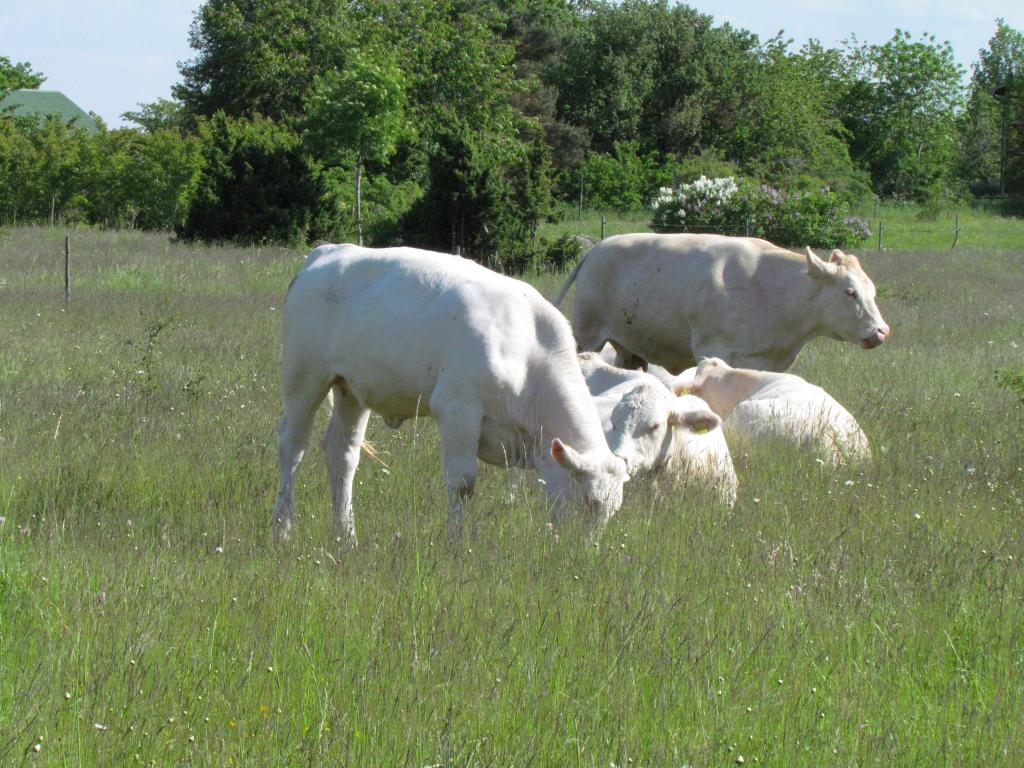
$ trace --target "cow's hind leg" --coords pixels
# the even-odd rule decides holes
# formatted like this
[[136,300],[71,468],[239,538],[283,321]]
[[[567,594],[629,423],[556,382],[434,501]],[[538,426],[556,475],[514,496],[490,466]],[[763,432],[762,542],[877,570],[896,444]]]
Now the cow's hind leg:
[[336,383],[333,388],[333,411],[322,442],[325,454],[332,497],[332,517],[333,531],[336,541],[344,546],[356,547],[357,540],[352,507],[352,489],[353,479],[360,457],[360,452],[370,413],[342,383]]
[[435,394],[430,403],[431,409],[438,423],[445,479],[449,500],[448,526],[453,539],[457,541],[461,538],[464,518],[464,505],[473,495],[477,472],[477,458],[482,428],[483,412],[482,405],[470,398],[462,398],[448,393],[442,396]]
[[289,376],[286,370],[282,388],[284,393],[284,415],[278,427],[279,477],[279,490],[273,514],[272,525],[275,540],[281,542],[290,539],[295,515],[293,489],[295,474],[304,454],[317,409],[328,391],[329,382],[302,375]]
[[574,316],[573,321],[573,332],[577,342],[577,351],[582,352],[587,351],[600,352],[609,338],[602,324],[593,324]]

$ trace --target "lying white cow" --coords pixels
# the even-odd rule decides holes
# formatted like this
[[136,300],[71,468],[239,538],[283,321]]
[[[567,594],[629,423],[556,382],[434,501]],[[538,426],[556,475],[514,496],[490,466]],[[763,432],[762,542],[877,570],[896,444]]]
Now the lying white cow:
[[567,502],[585,511],[590,532],[596,532],[621,505],[623,483],[628,479],[625,463],[609,451],[596,409],[577,365],[573,338],[566,319],[530,286],[459,257],[408,248],[369,249],[350,245],[327,245],[312,251],[289,289],[283,312],[283,382],[284,416],[279,427],[280,487],[273,518],[275,537],[288,540],[294,519],[293,482],[319,405],[333,389],[333,411],[324,442],[332,491],[334,532],[344,543],[357,543],[352,506],[352,482],[371,409],[395,426],[415,415],[432,415],[437,419],[449,498],[449,524],[455,534],[461,529],[464,501],[471,497],[477,472],[477,458],[496,465],[536,468],[557,508]]
[[871,453],[867,437],[852,415],[824,390],[795,375],[735,368],[717,358],[703,359],[696,367],[688,384],[689,391],[701,397],[724,420],[730,437],[751,440],[770,436],[785,439],[816,452],[832,466],[848,461],[870,460]]
[[718,356],[732,364],[758,369],[783,371],[792,365],[805,342],[821,334],[852,341],[868,349],[880,345],[890,332],[875,303],[875,288],[856,258],[835,250],[827,263],[808,250],[805,257],[760,239],[698,234],[628,234],[608,238],[591,249],[570,274],[554,303],[559,304],[576,281],[573,327],[580,350],[597,350],[610,341],[618,353],[618,364],[629,369],[653,362],[676,373],[692,365],[702,356]]
[[610,365],[596,353],[584,353],[579,356],[581,370],[596,404],[608,444],[613,452],[625,460],[631,477],[659,470],[700,480],[714,487],[723,501],[732,506],[737,496],[737,478],[721,427],[721,421],[700,398],[693,396],[677,397],[654,377],[641,371],[624,370]]

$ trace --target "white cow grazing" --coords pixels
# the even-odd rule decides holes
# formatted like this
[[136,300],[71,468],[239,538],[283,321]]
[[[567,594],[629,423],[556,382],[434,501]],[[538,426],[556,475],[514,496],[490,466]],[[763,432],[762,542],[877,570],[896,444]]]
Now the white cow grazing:
[[750,440],[771,436],[789,440],[814,451],[833,466],[848,460],[858,461],[870,459],[871,453],[867,437],[852,415],[824,390],[795,375],[735,368],[717,358],[703,359],[697,366],[688,389],[705,400],[717,414],[723,418],[730,436]]
[[821,334],[852,341],[868,349],[880,345],[890,332],[875,303],[875,286],[855,258],[835,249],[827,263],[808,251],[805,257],[760,239],[701,234],[628,234],[608,238],[591,249],[570,274],[555,301],[556,307],[576,281],[573,327],[580,350],[597,350],[610,341],[618,353],[618,364],[630,368],[653,362],[675,373],[693,365],[702,356],[717,356],[732,364],[758,369],[783,371],[792,365],[805,342]]
[[613,452],[625,460],[631,477],[662,469],[671,474],[697,478],[714,487],[724,502],[732,506],[737,496],[737,478],[721,427],[721,421],[705,402],[694,396],[677,397],[654,377],[641,371],[624,370],[610,365],[596,353],[582,353],[579,357],[581,370],[596,404],[608,444]]
[[284,416],[279,427],[280,487],[273,518],[275,537],[288,540],[294,519],[293,482],[319,405],[332,389],[334,406],[324,442],[332,491],[334,532],[344,543],[356,544],[351,487],[371,409],[395,426],[415,415],[432,415],[437,420],[449,499],[449,525],[456,535],[461,529],[464,501],[471,497],[477,472],[477,458],[496,465],[536,468],[557,508],[568,503],[586,511],[588,530],[594,534],[621,505],[623,483],[628,479],[624,462],[609,451],[597,413],[576,362],[573,337],[566,319],[530,286],[462,258],[410,248],[369,249],[351,245],[324,245],[311,252],[289,289],[283,312],[283,382]]

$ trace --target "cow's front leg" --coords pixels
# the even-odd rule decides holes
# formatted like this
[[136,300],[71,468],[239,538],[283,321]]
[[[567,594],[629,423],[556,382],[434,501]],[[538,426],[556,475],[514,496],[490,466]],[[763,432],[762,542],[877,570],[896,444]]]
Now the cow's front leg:
[[352,504],[352,489],[354,475],[359,462],[361,449],[370,413],[342,384],[335,384],[333,391],[333,409],[330,421],[322,442],[325,454],[332,497],[332,522],[334,539],[343,546],[356,547],[357,541]]
[[464,517],[464,505],[473,495],[477,472],[477,457],[481,434],[483,413],[480,404],[459,397],[434,395],[431,400],[431,410],[438,423],[445,479],[449,500],[448,527],[453,540],[458,541],[462,537]]

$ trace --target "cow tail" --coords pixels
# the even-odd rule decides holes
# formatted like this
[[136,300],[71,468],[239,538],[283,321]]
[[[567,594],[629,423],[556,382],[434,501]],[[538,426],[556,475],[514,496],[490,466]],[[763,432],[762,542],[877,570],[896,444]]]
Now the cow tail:
[[559,292],[552,302],[555,307],[559,307],[573,283],[576,279],[581,268],[590,252],[589,250],[577,263],[572,270],[566,280]]

